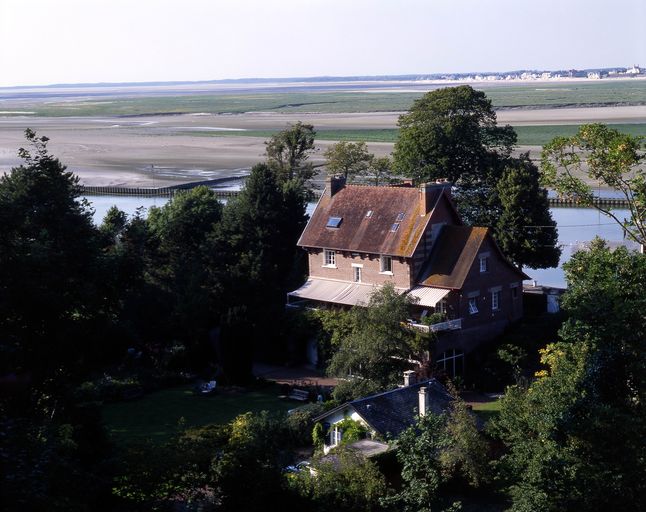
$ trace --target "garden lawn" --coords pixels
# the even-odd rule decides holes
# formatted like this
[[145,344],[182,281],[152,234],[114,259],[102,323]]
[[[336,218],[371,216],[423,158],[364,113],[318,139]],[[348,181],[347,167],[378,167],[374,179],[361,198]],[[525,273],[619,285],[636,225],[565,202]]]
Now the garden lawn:
[[275,385],[258,390],[244,391],[232,393],[222,391],[210,396],[194,396],[191,386],[181,386],[155,392],[136,400],[107,404],[103,408],[103,419],[109,434],[119,443],[149,439],[161,443],[183,428],[213,424],[221,424],[228,423],[238,415],[247,412],[258,412],[264,410],[271,412],[284,412],[297,406],[295,402],[278,397],[279,391]]
[[501,403],[500,398],[492,401],[486,402],[471,402],[472,407],[474,412],[486,423],[500,414],[501,408]]

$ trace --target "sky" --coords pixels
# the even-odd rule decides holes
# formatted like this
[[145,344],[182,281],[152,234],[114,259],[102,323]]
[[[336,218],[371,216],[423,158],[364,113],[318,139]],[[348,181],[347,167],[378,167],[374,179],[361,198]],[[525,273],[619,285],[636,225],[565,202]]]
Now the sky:
[[76,83],[209,80],[230,78],[386,75],[516,70],[521,69],[562,69],[646,65],[646,0],[149,0],[0,0],[0,86]]

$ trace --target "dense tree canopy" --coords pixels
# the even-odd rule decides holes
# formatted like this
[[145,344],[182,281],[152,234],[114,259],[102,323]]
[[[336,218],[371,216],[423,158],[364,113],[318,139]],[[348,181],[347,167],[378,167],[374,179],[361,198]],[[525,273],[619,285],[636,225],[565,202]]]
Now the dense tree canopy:
[[313,176],[313,169],[311,163],[307,162],[309,155],[314,149],[314,141],[316,133],[312,125],[304,124],[299,121],[274,135],[266,143],[266,149],[267,163],[276,174],[276,179],[280,182],[288,181],[296,178],[305,181]]
[[[409,313],[410,300],[407,296],[398,294],[392,285],[386,285],[373,292],[367,307],[355,307],[350,313],[355,317],[349,333],[341,338],[339,345],[330,362],[328,372],[340,377],[355,375],[374,384],[378,388],[385,389],[400,382],[402,371],[411,365],[408,361],[411,356],[421,359],[424,353],[428,349],[426,340],[410,330],[401,326],[406,320]],[[362,390],[366,386],[359,386]]]
[[501,460],[502,473],[507,479],[514,510],[641,510],[646,504],[646,489],[643,478],[646,456],[643,440],[646,436],[646,362],[644,354],[646,295],[642,292],[646,277],[646,257],[620,249],[612,252],[597,240],[589,251],[579,251],[565,267],[569,286],[562,305],[571,317],[560,331],[561,340],[542,351],[542,360],[546,367],[527,391],[517,387],[508,389],[495,430],[510,450]]
[[353,142],[341,141],[329,147],[325,152],[325,156],[327,160],[326,167],[329,174],[338,174],[342,175],[347,179],[352,179],[363,173],[367,170],[374,155],[369,153],[365,142]]
[[561,250],[557,245],[558,239],[556,224],[550,213],[546,190],[539,186],[539,171],[526,155],[522,158],[511,162],[507,165],[497,186],[497,191],[500,198],[502,210],[500,217],[495,226],[495,236],[497,243],[510,260],[520,267],[528,266],[534,268],[557,267]]
[[496,159],[508,157],[516,141],[516,134],[510,126],[501,127],[497,126],[495,113],[490,100],[483,93],[466,86],[444,88],[432,91],[415,101],[409,112],[399,118],[400,136],[396,143],[394,154],[395,167],[398,172],[421,182],[445,178],[459,185],[483,182],[496,164]]
[[24,163],[0,178],[0,325],[0,339],[3,371],[33,372],[41,378],[63,372],[93,356],[100,347],[98,338],[88,335],[102,322],[109,309],[102,286],[103,267],[97,243],[98,233],[92,222],[92,212],[87,202],[79,199],[78,179],[47,151],[47,139],[27,129],[26,136],[31,148],[19,150]]

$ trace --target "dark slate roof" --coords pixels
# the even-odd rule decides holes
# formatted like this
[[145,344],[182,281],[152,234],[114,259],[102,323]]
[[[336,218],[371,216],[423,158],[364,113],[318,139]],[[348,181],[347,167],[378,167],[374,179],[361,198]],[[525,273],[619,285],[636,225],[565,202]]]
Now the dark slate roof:
[[[330,197],[324,193],[298,243],[302,247],[326,248],[343,251],[411,257],[432,215],[424,215],[421,205],[419,188],[407,187],[347,185]],[[430,205],[435,206],[443,190],[439,187],[428,191]],[[330,217],[339,217],[343,219],[338,228],[326,227]],[[397,221],[399,213],[404,213],[398,228],[394,233],[391,228]],[[365,216],[369,210],[373,214],[369,217]]]
[[529,278],[506,259],[491,236],[489,228],[467,226],[445,225],[442,229],[428,261],[421,273],[418,281],[420,285],[454,289],[461,289],[482,245],[486,238],[490,238],[491,243],[502,259],[511,269],[517,273],[520,279],[527,279]]
[[[435,379],[431,379],[409,386],[400,388],[352,401],[340,407],[345,408],[350,406],[379,434],[384,437],[398,437],[405,429],[414,424],[418,416],[419,398],[419,389],[423,386],[427,386],[428,399],[431,412],[438,414],[445,412],[453,399],[444,386]],[[318,421],[326,417],[339,409],[339,407],[314,419]]]

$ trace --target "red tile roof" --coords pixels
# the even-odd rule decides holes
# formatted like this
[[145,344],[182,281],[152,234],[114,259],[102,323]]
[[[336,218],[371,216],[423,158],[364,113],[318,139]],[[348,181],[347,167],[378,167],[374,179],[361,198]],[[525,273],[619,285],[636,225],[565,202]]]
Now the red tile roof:
[[[347,185],[330,197],[323,195],[297,245],[304,247],[323,248],[354,252],[411,257],[431,217],[423,211],[420,198],[421,193],[418,188],[408,187],[377,187],[357,185]],[[435,205],[442,192],[440,187],[428,191],[430,205]],[[330,228],[326,227],[330,217],[342,217],[339,228]],[[393,225],[398,222],[398,216],[403,212],[403,216],[396,231],[392,231]],[[368,211],[373,213],[367,218]]]

